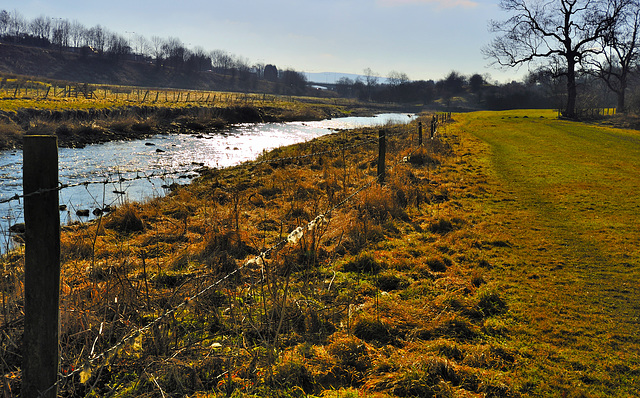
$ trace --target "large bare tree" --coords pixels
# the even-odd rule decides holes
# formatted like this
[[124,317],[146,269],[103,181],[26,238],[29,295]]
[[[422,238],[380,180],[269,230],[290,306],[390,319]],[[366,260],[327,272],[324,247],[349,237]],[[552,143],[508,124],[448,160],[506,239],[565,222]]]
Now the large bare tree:
[[591,72],[606,83],[609,89],[617,95],[617,113],[625,113],[625,99],[630,75],[637,66],[640,56],[640,3],[636,0],[629,2],[612,27],[609,33],[602,37],[601,44],[603,49],[602,53],[588,58],[587,64],[591,67]]
[[623,8],[624,0],[501,0],[500,7],[511,15],[509,19],[502,21],[491,21],[490,30],[498,35],[488,46],[483,49],[483,53],[501,66],[516,67],[532,63],[536,64],[550,63],[559,65],[558,74],[566,76],[567,98],[564,113],[566,117],[572,118],[576,116],[576,100],[577,94],[576,75],[587,55],[602,51],[597,42],[611,29]]

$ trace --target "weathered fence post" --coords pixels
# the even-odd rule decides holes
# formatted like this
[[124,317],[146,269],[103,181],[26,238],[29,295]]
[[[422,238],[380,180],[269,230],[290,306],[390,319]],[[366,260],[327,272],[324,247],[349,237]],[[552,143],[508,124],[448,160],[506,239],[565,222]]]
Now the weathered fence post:
[[435,115],[432,117],[430,135],[430,139],[433,139],[434,136],[436,131],[437,120],[437,116]]
[[418,140],[419,146],[422,146],[423,144],[423,131],[422,122],[418,122]]
[[377,172],[378,178],[378,182],[383,185],[385,181],[385,166],[386,144],[386,130],[379,130],[379,148],[378,167]]
[[[60,219],[58,205],[58,167],[57,140],[55,136],[34,136],[24,137],[23,162],[23,179],[25,231],[25,294],[24,308],[25,316],[23,346],[22,381],[21,396],[26,397],[56,397],[57,393],[59,320],[60,252]],[[32,194],[43,189],[43,193]]]

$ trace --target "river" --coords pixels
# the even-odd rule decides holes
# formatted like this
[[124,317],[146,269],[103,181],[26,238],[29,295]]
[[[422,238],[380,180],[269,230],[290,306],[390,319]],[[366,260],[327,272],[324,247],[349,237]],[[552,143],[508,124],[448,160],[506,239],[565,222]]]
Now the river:
[[[196,170],[202,166],[220,168],[236,165],[254,159],[263,152],[282,146],[308,141],[340,129],[348,129],[384,125],[388,123],[407,123],[414,119],[415,115],[388,113],[370,117],[349,117],[310,122],[268,123],[236,125],[213,133],[172,135],[160,134],[146,139],[133,141],[118,141],[92,145],[81,148],[60,148],[58,153],[59,159],[59,183],[66,185],[83,184],[60,190],[61,222],[86,221],[94,217],[93,211],[108,206],[116,206],[126,201],[143,201],[166,194],[168,186],[174,183],[185,184],[198,175]],[[5,151],[0,153],[0,201],[22,194],[22,151]],[[11,225],[23,222],[22,201],[15,200],[0,204],[0,254],[5,253],[13,244],[8,230]],[[89,216],[77,216],[77,210],[89,210]]]

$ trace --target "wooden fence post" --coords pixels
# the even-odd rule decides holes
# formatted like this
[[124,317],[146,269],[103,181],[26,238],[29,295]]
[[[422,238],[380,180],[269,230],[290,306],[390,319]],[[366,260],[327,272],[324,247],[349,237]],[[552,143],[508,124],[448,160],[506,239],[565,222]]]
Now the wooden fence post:
[[419,146],[422,146],[423,144],[423,131],[422,122],[418,122],[418,138]]
[[437,120],[437,116],[435,114],[432,118],[430,134],[430,138],[433,139],[434,136],[436,131]]
[[386,144],[386,130],[379,130],[379,147],[378,168],[377,167],[378,182],[383,185],[385,181],[385,166]]
[[[58,205],[58,167],[57,138],[53,136],[28,136],[24,136],[23,164],[23,179],[25,231],[25,299],[24,305],[25,317],[23,345],[22,382],[21,396],[26,397],[56,397],[59,356],[58,348],[59,332],[60,242],[60,219]],[[42,193],[29,195],[40,190],[48,190]]]

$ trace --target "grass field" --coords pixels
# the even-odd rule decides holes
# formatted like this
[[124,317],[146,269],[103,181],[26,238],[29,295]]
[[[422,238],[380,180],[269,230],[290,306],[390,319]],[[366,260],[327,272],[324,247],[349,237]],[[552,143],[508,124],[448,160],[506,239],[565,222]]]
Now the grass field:
[[[202,177],[164,197],[141,204],[125,204],[99,222],[71,225],[62,234],[61,369],[67,376],[60,385],[63,396],[149,397],[153,396],[242,397],[627,397],[640,396],[640,272],[639,233],[640,132],[559,120],[553,111],[522,110],[460,114],[440,127],[438,136],[417,149],[417,123],[389,128],[387,185],[369,184],[376,175],[378,129],[340,132],[262,155],[260,163],[202,172]],[[20,252],[2,258],[1,372],[6,391],[19,391],[20,354],[13,341],[20,341],[22,257]],[[88,346],[100,353],[144,326],[148,331],[123,345],[108,361],[88,363]],[[188,297],[226,274],[218,287],[194,301]],[[259,263],[253,257],[276,244],[279,248]],[[308,225],[303,239],[291,238],[290,232]],[[166,318],[148,323],[171,308],[179,309]],[[316,216],[338,203],[330,218]],[[424,113],[420,119],[425,126],[432,116]]]
[[506,239],[509,248],[487,260],[493,265],[492,273],[510,298],[510,319],[505,320],[515,326],[507,338],[512,345],[525,355],[518,377],[536,387],[532,392],[554,397],[560,391],[588,396],[640,396],[640,303],[638,299],[640,291],[640,201],[637,195],[640,185],[640,132],[633,130],[622,130],[557,120],[554,113],[541,111],[514,111],[499,113],[475,113],[456,116],[460,123],[452,128],[468,146],[469,164],[465,181],[470,184],[479,184],[487,193],[467,202],[482,221],[479,226]]
[[268,106],[286,108],[295,108],[294,103],[311,102],[317,105],[323,104],[334,105],[353,105],[353,100],[338,98],[327,98],[281,95],[203,90],[173,89],[161,89],[130,86],[83,84],[68,82],[43,82],[35,78],[10,76],[0,73],[0,110],[12,112],[22,109],[64,110],[102,109],[129,106],[184,107],[203,106],[229,107],[234,106]]

